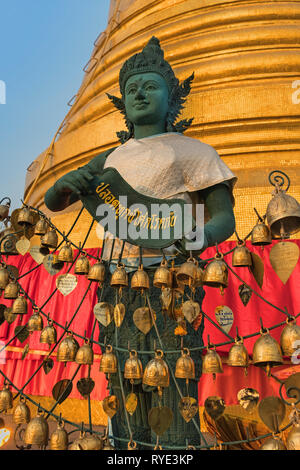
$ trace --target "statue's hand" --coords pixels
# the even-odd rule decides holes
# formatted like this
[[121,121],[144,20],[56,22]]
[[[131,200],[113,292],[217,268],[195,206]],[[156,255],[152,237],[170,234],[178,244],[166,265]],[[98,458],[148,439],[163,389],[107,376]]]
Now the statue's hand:
[[73,192],[79,196],[84,195],[90,193],[90,182],[94,177],[89,171],[88,169],[84,168],[79,168],[78,170],[72,171],[62,177],[54,184],[54,188],[57,193],[64,194],[68,194]]
[[[178,251],[186,257],[189,257],[190,251],[192,251],[193,255],[196,256],[200,255],[208,246],[208,240],[204,230],[203,237],[204,238],[200,240],[202,241],[197,241],[197,237],[196,237],[196,241],[192,241],[195,236],[195,232],[192,232],[184,237],[183,239],[176,242],[175,245]],[[196,229],[196,234],[197,236],[197,227]],[[202,230],[204,229],[200,229],[198,230]]]

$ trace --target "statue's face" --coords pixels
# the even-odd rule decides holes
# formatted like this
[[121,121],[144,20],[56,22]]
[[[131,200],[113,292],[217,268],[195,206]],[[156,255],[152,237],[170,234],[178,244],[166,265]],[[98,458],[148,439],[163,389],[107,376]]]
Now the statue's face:
[[163,77],[156,73],[148,72],[146,73],[134,75],[127,80],[125,88],[125,108],[128,119],[135,125],[147,125],[155,124],[162,121],[165,122],[169,107],[169,92],[166,82]]

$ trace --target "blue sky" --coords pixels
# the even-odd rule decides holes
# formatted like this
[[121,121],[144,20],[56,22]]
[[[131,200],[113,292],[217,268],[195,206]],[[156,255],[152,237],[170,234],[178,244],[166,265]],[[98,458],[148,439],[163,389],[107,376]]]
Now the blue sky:
[[94,41],[100,32],[106,29],[110,0],[0,0],[0,81],[6,82],[6,104],[0,104],[0,127],[1,183],[0,200],[5,196],[11,197],[13,208],[20,207],[23,196],[26,170],[30,164],[50,143],[59,125],[69,109],[67,103],[72,96],[77,93],[84,75],[83,68],[91,56]]

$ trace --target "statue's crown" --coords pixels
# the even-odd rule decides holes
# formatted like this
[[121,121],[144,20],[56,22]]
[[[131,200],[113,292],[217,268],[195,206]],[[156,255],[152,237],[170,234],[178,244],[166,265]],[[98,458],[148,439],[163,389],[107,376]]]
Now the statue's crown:
[[141,52],[134,55],[127,60],[123,65],[120,71],[119,77],[120,91],[124,97],[125,85],[128,79],[133,75],[140,73],[155,72],[163,76],[167,84],[170,92],[175,87],[177,87],[179,82],[171,66],[164,58],[164,51],[161,49],[159,40],[153,36]]

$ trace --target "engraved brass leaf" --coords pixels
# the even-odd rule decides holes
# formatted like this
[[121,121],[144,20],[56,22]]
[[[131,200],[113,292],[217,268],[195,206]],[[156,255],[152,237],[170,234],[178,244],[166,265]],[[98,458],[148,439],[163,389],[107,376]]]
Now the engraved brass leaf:
[[173,420],[173,413],[171,409],[165,406],[161,407],[156,407],[151,409],[148,414],[148,422],[152,430],[159,436],[163,435],[165,431],[169,428]]
[[17,241],[16,246],[17,251],[23,256],[29,251],[30,247],[30,242],[26,237],[22,237],[21,239]]
[[50,255],[45,256],[43,260],[43,265],[47,272],[52,276],[56,275],[59,271],[60,272],[63,267],[63,263],[60,264],[62,265],[53,265],[53,260],[54,258],[52,254],[48,254]]
[[184,302],[182,306],[182,313],[189,323],[191,323],[197,318],[200,313],[200,306],[198,302],[195,302],[191,300],[187,300],[189,301]]
[[114,319],[115,325],[119,328],[121,325],[124,319],[125,315],[125,306],[123,303],[119,303],[115,306],[114,311]]
[[239,287],[238,292],[239,290],[239,295],[244,306],[248,306],[247,305],[250,300],[252,295],[252,291],[244,284],[241,284]]
[[29,334],[29,332],[26,326],[22,325],[19,325],[18,327],[17,325],[14,331],[15,335],[17,335],[18,340],[22,343],[28,338]]
[[76,276],[72,274],[68,273],[58,276],[56,280],[56,284],[58,291],[62,293],[65,296],[69,295],[76,288],[78,281]]
[[198,403],[196,399],[192,397],[182,397],[178,404],[179,409],[180,413],[186,422],[188,422],[197,414],[198,410]]
[[84,398],[88,398],[88,397],[94,389],[95,383],[91,378],[81,378],[77,383],[77,388],[79,392],[83,397]]
[[233,324],[234,316],[232,311],[228,306],[222,305],[215,308],[215,316],[219,325],[220,325],[223,330],[227,333],[230,331]]
[[[153,325],[153,323],[151,313],[149,308],[147,307],[142,307],[137,309],[136,309],[133,315],[133,321],[136,327],[142,332],[146,335],[151,329]],[[153,314],[155,320],[155,315],[153,312]]]
[[110,304],[106,302],[100,302],[95,305],[93,310],[96,318],[104,327],[106,327],[111,323],[113,316],[114,311],[114,307]]
[[292,242],[288,242],[284,241],[276,244],[271,248],[270,253],[270,262],[274,270],[280,279],[285,285],[289,278],[296,266],[299,259],[299,246]]
[[262,259],[256,254],[251,252],[252,264],[252,266],[248,269],[250,269],[256,281],[260,288],[262,288],[264,275],[264,264]]
[[7,322],[7,323],[11,324],[17,319],[17,315],[13,313],[12,312],[12,308],[10,307],[6,307],[4,313],[4,317]]
[[54,366],[54,362],[51,358],[47,358],[49,359],[44,360],[43,365],[44,372],[47,374],[51,371]]
[[40,248],[40,246],[38,246],[34,245],[33,247],[32,245],[29,251],[29,252],[31,256],[37,264],[39,264],[43,263],[43,262],[45,255],[41,253]]
[[271,396],[262,399],[258,406],[258,412],[261,419],[266,426],[271,430],[275,432],[277,431],[285,416],[286,410],[285,406],[282,400],[279,397]]
[[127,411],[130,415],[133,415],[137,407],[138,401],[137,395],[134,393],[129,393],[126,398],[125,402],[125,406]]
[[60,404],[64,402],[70,394],[72,390],[73,386],[72,381],[67,379],[64,379],[56,383],[52,390],[52,394],[54,399]]
[[103,409],[106,414],[111,418],[116,414],[119,408],[119,402],[118,398],[114,395],[111,395],[111,396],[105,398],[102,403]]

